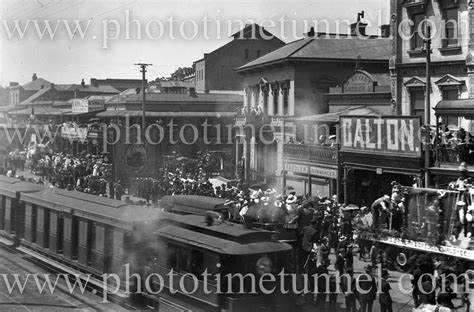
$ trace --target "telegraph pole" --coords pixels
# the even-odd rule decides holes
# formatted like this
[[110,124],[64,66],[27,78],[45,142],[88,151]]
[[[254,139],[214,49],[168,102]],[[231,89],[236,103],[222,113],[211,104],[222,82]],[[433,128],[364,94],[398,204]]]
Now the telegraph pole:
[[133,65],[135,65],[140,66],[142,75],[142,134],[146,126],[146,109],[145,105],[146,101],[146,67],[148,66],[152,66],[152,64],[141,63],[137,63]]
[[426,29],[425,43],[426,65],[426,75],[425,100],[424,113],[425,135],[425,187],[429,187],[430,175],[429,169],[430,165],[430,133],[431,129],[430,124],[430,91],[431,87],[430,80],[430,74],[431,50],[431,33],[430,28],[427,24]]

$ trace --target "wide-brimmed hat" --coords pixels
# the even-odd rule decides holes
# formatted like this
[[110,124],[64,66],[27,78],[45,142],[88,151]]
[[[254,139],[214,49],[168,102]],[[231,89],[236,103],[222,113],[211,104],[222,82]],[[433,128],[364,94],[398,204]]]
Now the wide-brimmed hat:
[[296,202],[297,200],[296,196],[295,196],[292,194],[291,194],[287,197],[286,202],[287,204],[291,204]]
[[250,196],[251,199],[257,199],[259,195],[257,191],[254,191]]

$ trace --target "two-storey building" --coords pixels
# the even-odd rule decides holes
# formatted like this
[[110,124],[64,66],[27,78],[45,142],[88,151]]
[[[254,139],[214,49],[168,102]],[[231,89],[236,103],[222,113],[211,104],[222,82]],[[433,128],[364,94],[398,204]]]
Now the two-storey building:
[[[314,136],[304,143],[297,137],[298,127],[304,123],[301,118],[342,111],[359,105],[361,101],[352,102],[343,98],[347,95],[339,95],[341,107],[336,108],[337,96],[328,96],[332,88],[341,88],[346,80],[358,69],[376,75],[387,73],[390,54],[390,39],[373,35],[362,38],[352,35],[339,35],[309,32],[306,38],[292,42],[235,70],[244,77],[244,109],[237,121],[242,129],[237,150],[237,162],[245,166],[248,179],[263,179],[280,187],[284,186],[293,188],[300,194],[310,194],[326,196],[336,193],[338,176],[337,147],[320,146]],[[305,123],[332,125],[328,128],[334,129],[334,118],[328,117],[328,121],[322,119],[317,122],[309,120]],[[379,104],[390,112],[390,98],[385,94]],[[329,104],[332,100],[335,110],[331,111]],[[326,138],[333,134],[330,130],[324,134]],[[362,26],[357,23],[352,28]],[[299,145],[294,145],[297,140]]]

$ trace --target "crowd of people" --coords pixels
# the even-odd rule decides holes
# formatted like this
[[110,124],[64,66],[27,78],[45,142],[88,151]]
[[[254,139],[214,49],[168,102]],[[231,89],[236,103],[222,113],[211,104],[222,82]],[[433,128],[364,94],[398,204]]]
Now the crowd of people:
[[75,190],[101,196],[108,196],[111,187],[112,175],[112,166],[105,155],[92,155],[84,152],[78,155],[60,153],[56,153],[49,150],[36,148],[30,149],[26,148],[24,151],[16,150],[3,156],[1,164],[5,175],[15,177],[17,173],[25,170],[29,170],[38,177],[38,183],[48,182],[54,187],[71,190]]
[[[370,207],[357,207],[339,204],[337,196],[327,197],[298,196],[291,188],[281,193],[270,187],[248,187],[240,180],[234,180],[215,187],[210,181],[210,158],[208,154],[200,153],[193,166],[177,166],[159,169],[155,178],[137,178],[129,183],[128,195],[141,198],[148,203],[157,203],[163,195],[198,195],[223,198],[229,208],[227,219],[254,226],[258,224],[263,228],[283,232],[291,232],[295,234],[295,245],[297,252],[295,266],[296,272],[322,275],[331,271],[329,284],[317,281],[310,286],[319,288],[316,297],[308,296],[303,300],[315,301],[320,308],[327,304],[330,311],[335,311],[336,289],[344,291],[346,311],[371,311],[377,296],[375,282],[374,271],[379,272],[381,282],[379,296],[380,311],[392,311],[392,301],[390,293],[390,285],[387,280],[391,261],[379,246],[360,236],[360,229],[373,230],[384,229],[400,231],[404,222],[403,217],[406,211],[402,187],[399,183],[393,182],[391,196],[385,195],[375,200]],[[15,175],[15,170],[23,170],[27,167],[44,181],[48,181],[56,187],[120,199],[125,195],[125,188],[121,181],[112,179],[112,167],[105,155],[94,155],[83,153],[77,156],[47,151],[32,153],[16,150],[2,159],[3,166],[9,175]],[[431,273],[435,271],[433,259],[424,256],[415,261],[415,265],[411,272],[413,276],[413,297],[415,306],[422,304],[437,304],[451,308],[455,294],[449,291],[439,292],[436,300],[434,287],[421,292],[417,285],[433,285],[432,281],[422,277],[423,273]],[[357,279],[354,275],[354,247],[358,248],[359,258],[371,262],[364,268],[366,279]],[[351,289],[364,289],[371,290],[364,294],[351,291]],[[427,217],[428,232],[434,232],[430,227],[430,221]],[[336,280],[341,282],[338,289],[335,284]],[[338,276],[345,276],[339,281]]]

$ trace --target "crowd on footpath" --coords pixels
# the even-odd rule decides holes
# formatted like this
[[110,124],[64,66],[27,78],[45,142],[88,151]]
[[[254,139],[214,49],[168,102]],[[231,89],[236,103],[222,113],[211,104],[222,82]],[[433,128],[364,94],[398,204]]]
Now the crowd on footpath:
[[[23,151],[16,150],[2,157],[1,165],[5,175],[13,177],[17,176],[17,172],[28,170],[33,174],[39,177],[37,183],[42,184],[47,181],[53,187],[70,190],[75,190],[100,196],[108,196],[110,189],[114,187],[112,180],[112,166],[106,155],[92,155],[85,152],[75,155],[56,152],[45,149],[41,151],[38,149],[26,149]],[[18,155],[26,155],[22,159]]]

